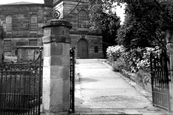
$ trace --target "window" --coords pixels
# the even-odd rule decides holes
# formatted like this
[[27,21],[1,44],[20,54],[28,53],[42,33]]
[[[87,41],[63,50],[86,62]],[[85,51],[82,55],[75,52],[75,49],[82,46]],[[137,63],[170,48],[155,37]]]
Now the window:
[[83,10],[79,12],[78,17],[78,27],[83,28],[87,28],[88,26],[88,16],[86,11]]
[[37,39],[30,39],[29,42],[29,46],[37,46]]
[[6,31],[8,32],[12,31],[12,16],[6,16],[6,21],[5,19],[6,25]]
[[35,15],[31,16],[31,21],[30,30],[32,31],[36,31],[38,28],[38,22],[37,17],[38,16]]
[[7,52],[11,52],[11,40],[4,40],[4,51]]
[[98,46],[95,46],[94,48],[94,52],[97,53],[98,53]]
[[24,40],[16,42],[16,46],[23,46],[28,45],[28,42],[26,41],[22,41]]

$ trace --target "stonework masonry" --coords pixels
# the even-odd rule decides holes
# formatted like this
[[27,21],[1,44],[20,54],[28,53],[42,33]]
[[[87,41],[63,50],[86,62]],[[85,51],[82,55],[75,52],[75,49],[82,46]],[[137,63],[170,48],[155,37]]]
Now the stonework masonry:
[[173,42],[172,44],[173,38],[173,34],[170,33],[173,33],[173,28],[169,29],[171,30],[167,30],[166,34],[167,32],[166,36],[167,46],[166,44],[167,50],[167,55],[168,53],[170,63],[169,67],[170,71],[171,69],[169,79],[170,79],[169,83],[169,87],[170,101],[170,111],[173,112],[173,71],[172,73],[173,67]]
[[[61,20],[65,20],[69,22],[73,25],[71,31],[70,29],[71,40],[72,42],[71,47],[75,47],[76,51],[76,57],[79,58],[101,58],[103,57],[102,46],[102,35],[100,31],[95,31],[88,28],[90,27],[88,23],[89,19],[89,4],[88,0],[81,0],[81,2],[78,1],[80,0],[44,0],[45,4],[40,4],[24,2],[13,3],[4,5],[0,5],[0,22],[3,26],[6,31],[6,35],[4,41],[4,49],[6,55],[15,56],[16,56],[16,47],[21,46],[29,46],[36,45],[38,46],[43,45],[42,41],[43,31],[42,27],[48,20],[52,19],[52,13],[53,9],[58,11],[59,13],[59,19]],[[83,42],[79,42],[82,38]],[[81,50],[78,49],[83,49]]]
[[[16,47],[20,46],[24,46],[33,45],[28,43],[31,40],[36,40],[36,45],[40,46],[41,44],[42,46],[42,40],[43,32],[42,27],[47,20],[51,19],[51,14],[52,8],[50,7],[48,7],[43,4],[31,4],[25,3],[27,4],[17,4],[1,5],[0,8],[0,21],[6,31],[6,35],[4,41],[9,41],[11,42],[7,45],[10,45],[10,50],[5,50],[5,54],[13,56],[17,55],[16,54]],[[34,16],[36,16],[36,20],[35,25],[33,25],[34,28],[30,28],[32,27],[31,17]],[[10,17],[11,17],[11,21],[7,18]],[[3,47],[7,47],[5,43]],[[10,21],[10,25],[9,23]]]
[[[54,3],[55,4],[54,9],[59,11],[60,13],[60,17],[58,18],[62,19],[62,18],[72,23],[73,26],[70,32],[71,34],[72,42],[72,46],[76,48],[76,54],[77,58],[81,58],[82,54],[79,53],[81,52],[77,50],[82,48],[78,46],[81,46],[79,45],[78,44],[80,39],[84,38],[87,42],[88,47],[87,54],[89,54],[85,57],[90,58],[101,58],[103,57],[102,44],[102,36],[101,31],[96,31],[89,29],[89,23],[88,25],[89,17],[89,1],[87,0],[81,0],[81,2],[80,2],[77,0],[55,0]],[[95,49],[97,46],[98,51],[95,51]],[[79,18],[82,17],[81,19]]]
[[[64,21],[55,20],[51,20],[50,23],[46,24],[44,27],[43,48],[44,53],[43,74],[43,102],[42,115],[57,115],[61,113],[65,115],[67,115],[70,109],[70,82],[70,74],[69,70],[70,68],[70,56],[69,52],[70,46],[71,39],[70,41],[69,29],[71,29],[71,24]],[[62,37],[57,37],[60,36]]]

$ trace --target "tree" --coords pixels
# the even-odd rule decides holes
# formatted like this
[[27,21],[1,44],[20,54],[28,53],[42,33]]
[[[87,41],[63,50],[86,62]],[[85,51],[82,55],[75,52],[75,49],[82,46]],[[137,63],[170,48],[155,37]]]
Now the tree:
[[103,47],[104,57],[106,57],[106,51],[108,46],[112,45],[116,45],[117,43],[115,39],[116,39],[117,33],[118,28],[119,30],[120,24],[120,20],[117,16],[115,17],[112,16],[107,14],[103,14],[105,15],[101,22],[102,28],[103,38],[102,42],[103,40]]
[[157,44],[157,45],[164,46],[163,39],[164,41],[164,32],[163,34],[160,28],[160,12],[153,2],[145,2],[143,1],[139,3],[138,2],[131,4],[131,6],[127,6],[126,9],[126,19],[124,25],[119,29],[118,34],[118,42],[119,44],[123,44],[126,48],[147,47],[153,46]]
[[117,3],[117,5],[126,4],[126,19],[124,24],[118,31],[118,43],[122,44],[126,47],[129,48],[138,47],[142,47],[158,45],[163,48],[165,48],[165,44],[164,35],[165,33],[163,29],[172,27],[169,25],[173,25],[173,1],[171,0],[103,0],[102,3],[102,9],[103,9],[109,13],[109,14],[114,15],[116,15],[112,13],[112,8],[116,7],[115,3]]
[[104,57],[106,57],[106,51],[107,47],[111,45],[115,45],[117,44],[115,39],[117,35],[117,30],[119,29],[120,25],[120,18],[116,15],[112,15],[107,12],[104,10],[103,9],[102,2],[94,1],[90,1],[92,2],[90,3],[95,5],[91,5],[90,10],[91,8],[90,16],[91,28],[92,29],[96,30],[101,29],[103,37],[102,43],[103,41],[103,47]]
[[[161,2],[154,0],[129,0],[131,1],[123,0],[128,4],[126,10],[127,14],[127,18],[129,18],[134,22],[130,24],[132,25],[125,24],[123,28],[129,28],[130,25],[131,29],[130,27],[131,31],[130,30],[125,33],[124,34],[125,37],[123,38],[120,36],[119,41],[123,41],[123,39],[128,39],[130,39],[125,35],[129,35],[129,31],[130,32],[133,31],[133,33],[131,33],[133,37],[130,42],[127,40],[130,46],[143,47],[149,46],[158,45],[164,49],[165,49],[165,34],[163,30],[163,27],[168,27],[168,25],[172,25],[172,21],[171,16],[172,15],[170,11],[173,10],[169,7],[172,6],[164,3],[166,2]],[[127,23],[129,23],[131,22],[127,19]],[[119,42],[125,44],[127,43]],[[123,33],[121,32],[120,32],[121,34]]]

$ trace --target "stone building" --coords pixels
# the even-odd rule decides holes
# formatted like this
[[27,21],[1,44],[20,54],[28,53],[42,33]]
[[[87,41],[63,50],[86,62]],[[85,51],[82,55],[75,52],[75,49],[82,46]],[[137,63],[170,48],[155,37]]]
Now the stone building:
[[[6,31],[6,36],[4,40],[4,50],[6,55],[16,56],[16,48],[20,46],[42,46],[42,41],[43,31],[42,26],[55,15],[58,19],[66,20],[72,23],[73,26],[70,33],[71,37],[72,47],[75,47],[76,51],[76,56],[79,58],[101,58],[103,57],[102,46],[102,39],[101,32],[99,31],[91,31],[89,28],[88,19],[89,21],[89,10],[88,8],[89,4],[88,0],[44,0],[44,4],[35,3],[21,2],[14,3],[2,5],[0,5],[0,20],[1,24],[3,24]],[[51,12],[56,11],[56,14]]]

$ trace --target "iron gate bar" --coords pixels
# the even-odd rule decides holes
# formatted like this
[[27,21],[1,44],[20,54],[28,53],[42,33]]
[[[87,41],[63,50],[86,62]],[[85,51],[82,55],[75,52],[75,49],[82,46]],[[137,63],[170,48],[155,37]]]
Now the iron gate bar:
[[71,48],[70,51],[70,113],[74,113],[75,111],[75,53],[74,48]]
[[[42,79],[43,69],[42,65],[43,67],[42,63],[43,59],[42,61],[42,55],[43,47],[40,47],[39,51],[40,49],[40,61],[39,65],[40,69],[39,67],[39,74],[40,72],[39,77],[39,98],[40,96],[39,100],[39,104],[41,104],[42,100]],[[41,108],[40,107],[42,106],[37,106],[39,107],[38,111],[40,115],[40,112]]]
[[0,102],[1,100],[0,107],[0,115],[40,115],[41,93],[42,95],[42,47],[36,47],[38,48],[34,48],[39,50],[39,55],[37,59],[31,62],[23,63],[5,63],[5,62],[1,65],[1,69],[0,74],[1,72],[0,79]]
[[160,108],[165,109],[169,111],[170,111],[170,102],[169,85],[168,70],[168,66],[167,64],[168,60],[167,56],[166,51],[163,51],[160,55],[152,53],[150,55],[150,59],[151,75],[152,91],[152,93],[153,105]]

